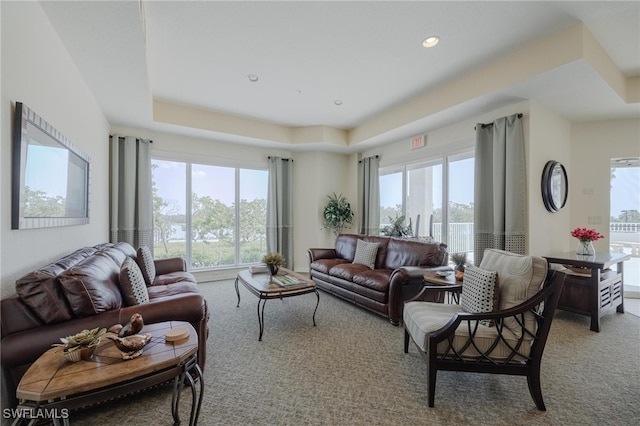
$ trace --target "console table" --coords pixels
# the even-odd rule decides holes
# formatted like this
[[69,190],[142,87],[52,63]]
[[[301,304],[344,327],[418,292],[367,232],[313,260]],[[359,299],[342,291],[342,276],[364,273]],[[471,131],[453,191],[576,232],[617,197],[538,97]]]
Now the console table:
[[630,255],[622,253],[614,253],[602,252],[591,256],[585,255],[578,255],[574,252],[564,252],[544,256],[549,264],[560,264],[570,268],[583,268],[584,273],[567,274],[557,308],[588,316],[591,318],[590,330],[600,332],[600,319],[604,314],[615,311],[624,313],[623,262],[630,259]]

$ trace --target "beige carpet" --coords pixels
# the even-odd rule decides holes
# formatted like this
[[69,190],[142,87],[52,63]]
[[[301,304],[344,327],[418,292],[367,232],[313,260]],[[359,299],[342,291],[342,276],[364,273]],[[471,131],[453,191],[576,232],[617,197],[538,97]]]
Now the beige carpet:
[[[381,318],[322,292],[317,315],[317,327],[312,326],[312,314],[316,299],[313,294],[290,299],[267,301],[265,315],[266,326],[263,342],[258,342],[257,299],[241,287],[241,306],[237,308],[233,281],[201,284],[211,308],[210,332],[205,380],[206,388],[199,425],[573,425],[636,425],[640,416],[640,318],[627,314],[611,314],[603,319],[601,333],[590,332],[587,318],[560,311],[556,313],[542,364],[542,391],[548,411],[538,412],[529,394],[525,378],[450,372],[439,372],[434,408],[427,408],[425,363],[413,345],[409,354],[403,354],[403,329]],[[171,388],[163,387],[72,414],[72,425],[169,425],[173,423],[171,415]],[[185,392],[181,406],[182,423],[187,423],[190,400]]]

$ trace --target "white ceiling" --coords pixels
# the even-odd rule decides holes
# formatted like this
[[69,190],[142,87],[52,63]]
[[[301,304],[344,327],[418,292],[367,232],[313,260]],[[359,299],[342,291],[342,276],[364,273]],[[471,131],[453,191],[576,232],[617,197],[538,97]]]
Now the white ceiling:
[[[404,1],[284,1],[113,1],[40,2],[112,125],[153,129],[252,144],[273,143],[214,130],[196,129],[153,121],[153,100],[161,101],[286,127],[323,126],[354,131],[393,109],[401,108],[417,97],[459,79],[471,71],[497,61],[529,43],[583,22],[625,77],[640,77],[640,1],[564,2]],[[640,105],[623,101],[591,67],[579,60],[440,110],[396,128],[384,129],[357,146],[344,146],[345,153],[374,143],[384,143],[478,115],[481,111],[530,98],[573,121],[640,117]],[[431,49],[422,48],[421,41],[430,34],[442,37],[439,45]],[[248,74],[259,75],[259,82],[249,82]]]

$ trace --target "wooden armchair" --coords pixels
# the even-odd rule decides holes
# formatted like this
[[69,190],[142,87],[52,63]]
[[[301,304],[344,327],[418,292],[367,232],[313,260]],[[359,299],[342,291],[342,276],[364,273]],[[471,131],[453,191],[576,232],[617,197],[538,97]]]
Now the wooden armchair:
[[430,293],[444,291],[465,292],[465,286],[425,286],[421,293],[406,303],[403,317],[405,329],[404,352],[408,353],[410,339],[414,341],[427,363],[428,406],[433,408],[437,370],[441,370],[516,375],[526,376],[530,393],[538,409],[545,410],[540,384],[540,365],[543,352],[564,281],[564,273],[552,271],[547,272],[546,262],[543,258],[518,255],[498,250],[491,249],[486,251],[480,269],[497,272],[500,298],[499,309],[493,312],[475,313],[464,312],[461,305],[423,302],[431,297]]

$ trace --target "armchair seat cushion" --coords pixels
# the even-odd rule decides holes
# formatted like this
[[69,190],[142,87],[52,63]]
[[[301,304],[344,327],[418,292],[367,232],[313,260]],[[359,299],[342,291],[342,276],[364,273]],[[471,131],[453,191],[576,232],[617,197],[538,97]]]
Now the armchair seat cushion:
[[[491,358],[498,360],[503,360],[513,355],[513,350],[519,343],[519,337],[505,327],[500,329],[496,327],[490,327],[476,321],[462,321],[455,331],[451,349],[448,340],[443,340],[438,344],[437,353],[443,355],[457,356],[464,359],[473,360],[481,357],[481,352],[486,354],[494,345],[496,346],[488,353]],[[404,307],[403,318],[405,327],[414,340],[417,346],[424,352],[428,352],[428,334],[445,326],[455,314],[464,314],[461,305],[423,302],[407,302]],[[531,348],[531,338],[525,338],[517,352],[522,356],[515,356],[512,361],[524,361],[525,357],[529,356]],[[477,324],[477,328],[471,344],[469,328],[475,329]]]

